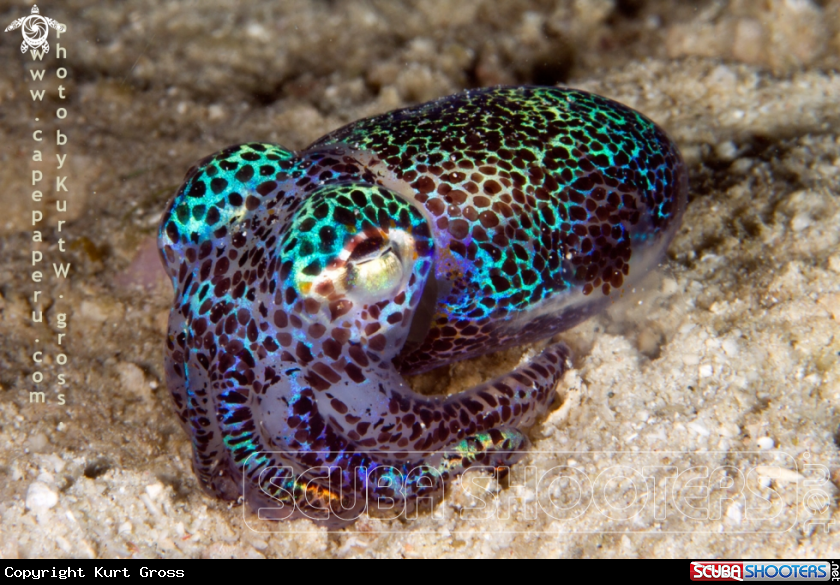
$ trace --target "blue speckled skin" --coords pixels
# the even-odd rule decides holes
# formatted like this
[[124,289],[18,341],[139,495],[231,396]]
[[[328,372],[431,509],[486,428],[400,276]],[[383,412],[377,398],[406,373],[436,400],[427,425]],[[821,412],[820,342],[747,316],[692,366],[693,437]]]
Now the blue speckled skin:
[[660,260],[679,223],[686,204],[687,175],[677,149],[660,128],[637,112],[600,96],[559,88],[515,87],[471,91],[350,124],[297,153],[272,144],[243,144],[223,150],[193,166],[162,220],[158,244],[176,292],[167,342],[167,381],[183,426],[193,439],[195,469],[204,487],[225,500],[243,497],[266,518],[310,517],[333,527],[351,521],[381,498],[391,498],[398,510],[411,510],[420,499],[439,498],[449,481],[470,466],[502,467],[516,461],[528,441],[522,432],[549,408],[567,364],[567,349],[555,343],[516,371],[447,398],[416,395],[401,376],[554,335],[597,312]]

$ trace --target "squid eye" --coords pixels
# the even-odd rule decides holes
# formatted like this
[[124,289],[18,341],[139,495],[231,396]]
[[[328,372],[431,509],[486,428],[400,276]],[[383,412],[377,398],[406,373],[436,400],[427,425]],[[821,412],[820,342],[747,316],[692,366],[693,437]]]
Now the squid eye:
[[310,291],[334,301],[338,296],[346,296],[348,300],[363,305],[391,298],[397,289],[406,286],[411,274],[417,256],[414,247],[414,238],[403,230],[391,229],[389,233],[379,232],[358,234],[355,238],[348,242],[338,255],[323,268],[318,264],[312,274],[308,274],[305,268],[298,273],[300,289],[307,295]]
[[395,249],[391,246],[388,246],[358,260],[351,260],[346,272],[345,285],[348,290],[367,296],[380,299],[395,288],[401,282],[403,275],[403,265]]

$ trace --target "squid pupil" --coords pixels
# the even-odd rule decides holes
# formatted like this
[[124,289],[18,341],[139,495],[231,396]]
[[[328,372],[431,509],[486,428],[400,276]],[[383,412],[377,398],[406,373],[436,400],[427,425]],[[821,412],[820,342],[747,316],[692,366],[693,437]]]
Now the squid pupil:
[[359,243],[354,249],[350,256],[350,261],[356,261],[363,258],[367,261],[373,260],[375,258],[366,258],[379,250],[383,246],[384,242],[382,237],[377,236],[375,237],[371,237]]
[[370,257],[365,259],[358,262],[356,264],[361,265],[365,264],[382,257],[386,255],[391,251],[391,247],[390,246],[385,249],[376,257]]

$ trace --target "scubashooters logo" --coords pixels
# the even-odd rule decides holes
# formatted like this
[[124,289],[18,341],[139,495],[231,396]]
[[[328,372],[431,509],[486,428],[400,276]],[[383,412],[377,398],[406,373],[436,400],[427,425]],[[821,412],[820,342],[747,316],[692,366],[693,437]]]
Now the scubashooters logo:
[[34,5],[31,10],[31,15],[17,19],[7,26],[4,32],[7,32],[21,28],[24,40],[21,45],[21,52],[25,53],[28,47],[36,50],[42,46],[44,54],[49,52],[49,45],[47,40],[48,34],[48,30],[50,27],[60,32],[66,32],[66,26],[52,19],[40,15],[37,5]]
[[693,561],[691,565],[690,580],[695,581],[821,581],[837,580],[837,563],[825,561]]

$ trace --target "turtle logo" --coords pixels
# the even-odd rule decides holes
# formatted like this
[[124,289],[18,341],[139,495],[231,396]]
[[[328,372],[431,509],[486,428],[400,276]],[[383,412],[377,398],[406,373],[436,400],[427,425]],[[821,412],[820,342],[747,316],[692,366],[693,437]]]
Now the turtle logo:
[[37,5],[33,5],[30,16],[23,17],[15,20],[4,30],[7,32],[22,27],[23,41],[21,48],[21,52],[25,53],[28,46],[35,50],[42,46],[44,53],[49,53],[49,45],[47,41],[48,32],[48,28],[51,27],[60,32],[66,32],[66,25],[61,24],[54,20],[40,15]]

